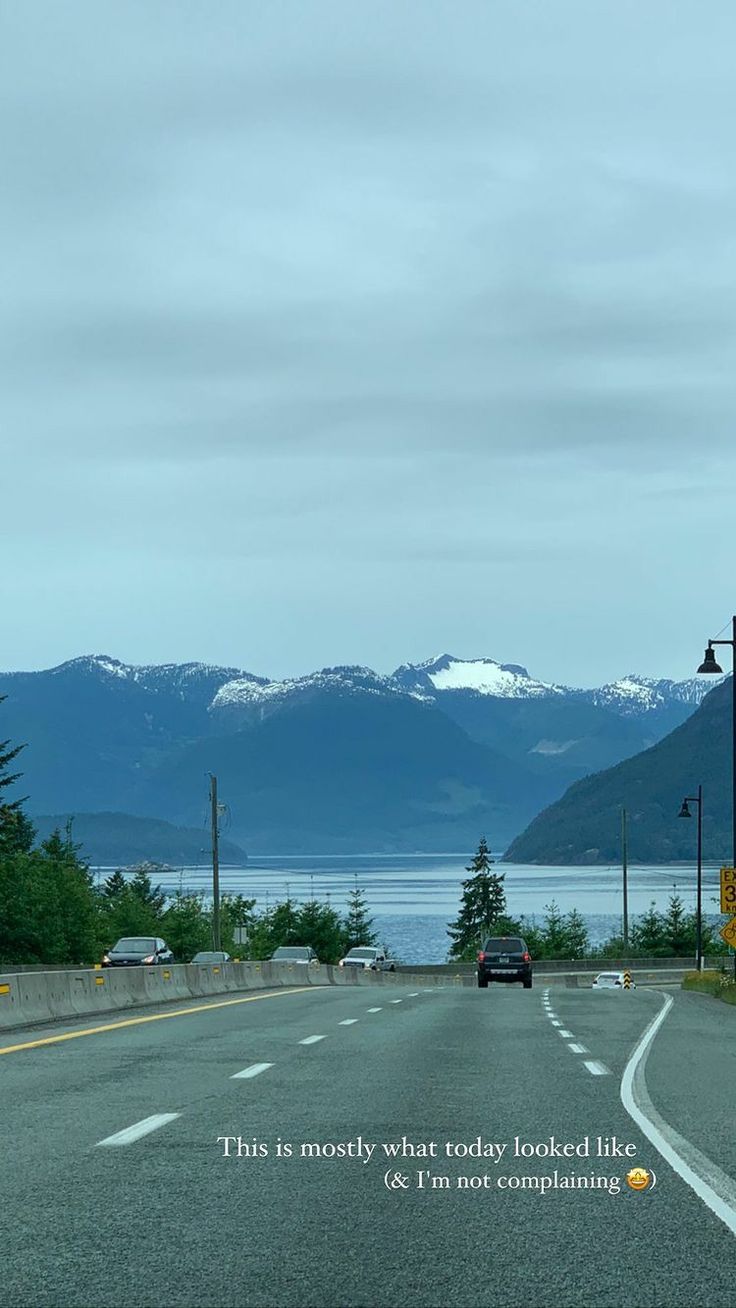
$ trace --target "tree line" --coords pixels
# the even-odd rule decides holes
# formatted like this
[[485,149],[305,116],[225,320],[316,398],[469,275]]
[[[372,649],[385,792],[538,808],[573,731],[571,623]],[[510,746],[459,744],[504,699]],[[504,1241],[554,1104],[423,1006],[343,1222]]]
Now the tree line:
[[[522,936],[533,959],[563,959],[635,957],[694,957],[696,949],[696,914],[685,910],[681,897],[673,890],[666,911],[658,912],[653,903],[645,914],[633,919],[626,948],[621,934],[614,935],[596,948],[591,947],[586,922],[576,909],[563,914],[554,902],[545,906],[542,923],[524,916],[516,918],[508,915],[504,882],[505,875],[492,871],[493,861],[486,839],[482,838],[470,865],[465,869],[470,875],[462,884],[462,895],[458,917],[447,927],[451,942],[448,958],[453,961],[474,961],[484,939],[490,936]],[[724,956],[728,951],[713,925],[704,920],[701,924],[703,954]]]
[[[103,952],[124,936],[159,936],[165,939],[178,961],[188,962],[196,952],[213,948],[212,908],[203,895],[180,891],[169,897],[153,879],[148,864],[125,874],[118,869],[98,885],[73,838],[72,823],[38,844],[32,822],[23,810],[24,799],[4,800],[7,790],[22,774],[11,769],[22,748],[0,740],[0,964],[89,964],[100,961]],[[258,912],[255,900],[238,895],[222,896],[220,920],[222,948],[236,958],[267,959],[279,945],[311,945],[321,962],[335,963],[353,946],[377,943],[364,894],[356,882],[344,914],[313,898],[299,904],[291,896]],[[246,934],[247,944],[236,944],[236,929]],[[153,867],[154,876],[170,870]]]

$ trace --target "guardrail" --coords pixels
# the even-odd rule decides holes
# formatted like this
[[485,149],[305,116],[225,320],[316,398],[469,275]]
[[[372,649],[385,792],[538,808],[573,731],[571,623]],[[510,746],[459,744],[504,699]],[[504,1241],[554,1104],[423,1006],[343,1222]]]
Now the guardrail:
[[[135,966],[125,968],[11,972],[0,973],[0,1030],[83,1016],[89,1016],[142,1006],[199,998],[225,993],[282,987],[348,985],[404,985],[411,982],[411,976],[340,968],[332,965],[308,966],[267,962],[208,965]],[[421,977],[422,983],[440,986],[466,984],[465,978]]]

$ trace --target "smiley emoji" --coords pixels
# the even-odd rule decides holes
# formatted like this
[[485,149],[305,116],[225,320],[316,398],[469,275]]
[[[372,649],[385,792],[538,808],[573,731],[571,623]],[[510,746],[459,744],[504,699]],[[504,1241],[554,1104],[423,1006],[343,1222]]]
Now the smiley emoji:
[[638,1192],[644,1191],[650,1185],[651,1177],[649,1171],[641,1167],[634,1167],[626,1174],[626,1182],[631,1189]]

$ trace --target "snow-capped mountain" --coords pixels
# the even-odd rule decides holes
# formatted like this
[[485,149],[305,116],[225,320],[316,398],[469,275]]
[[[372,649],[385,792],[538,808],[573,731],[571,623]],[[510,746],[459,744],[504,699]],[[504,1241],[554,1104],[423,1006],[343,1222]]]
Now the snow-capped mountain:
[[[680,682],[631,675],[587,691],[534,678],[523,666],[486,657],[463,659],[447,654],[382,675],[364,666],[337,666],[281,680],[205,663],[132,665],[103,654],[75,658],[47,671],[0,673],[0,738],[27,743],[20,762],[30,813],[129,812],[195,827],[202,819],[200,804],[204,771],[217,771],[233,805],[243,810],[241,838],[248,844],[257,818],[260,847],[330,848],[337,837],[352,848],[460,848],[484,825],[505,839],[574,781],[642,752],[686,720],[722,678],[693,678]],[[264,793],[266,759],[270,778]]]
[[394,683],[392,678],[378,674],[366,667],[356,666],[339,666],[331,668],[326,668],[305,676],[277,681],[268,681],[240,675],[224,683],[217,692],[210,706],[213,710],[241,705],[259,705],[296,696],[322,692],[349,693],[377,695],[395,695],[401,693],[401,688]]
[[490,658],[463,660],[448,653],[419,664],[404,664],[394,672],[393,679],[411,693],[435,694],[450,691],[470,691],[477,694],[503,698],[529,698],[549,696],[567,693],[564,687],[539,681],[531,677],[526,668],[516,664],[502,664]]
[[589,702],[609,709],[624,716],[636,716],[666,709],[674,703],[697,708],[707,694],[726,679],[727,674],[702,676],[695,676],[680,682],[668,679],[656,679],[630,674],[618,680],[595,689],[578,693]]

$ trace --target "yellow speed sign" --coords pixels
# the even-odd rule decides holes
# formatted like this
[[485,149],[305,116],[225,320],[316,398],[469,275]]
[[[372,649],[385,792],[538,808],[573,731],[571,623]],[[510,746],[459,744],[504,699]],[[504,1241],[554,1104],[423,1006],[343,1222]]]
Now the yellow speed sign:
[[732,867],[721,867],[720,872],[720,909],[721,913],[736,914],[736,870]]

